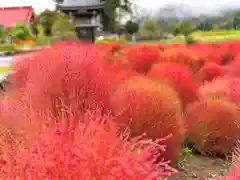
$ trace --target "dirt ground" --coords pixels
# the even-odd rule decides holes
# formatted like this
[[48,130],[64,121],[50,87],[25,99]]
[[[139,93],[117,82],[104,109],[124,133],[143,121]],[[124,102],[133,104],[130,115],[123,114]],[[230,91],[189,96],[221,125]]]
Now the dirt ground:
[[180,172],[167,179],[170,180],[215,180],[219,178],[227,172],[230,163],[227,161],[223,160],[219,158],[211,158],[198,155],[190,155],[187,157],[181,162],[180,163],[179,167],[175,168]]

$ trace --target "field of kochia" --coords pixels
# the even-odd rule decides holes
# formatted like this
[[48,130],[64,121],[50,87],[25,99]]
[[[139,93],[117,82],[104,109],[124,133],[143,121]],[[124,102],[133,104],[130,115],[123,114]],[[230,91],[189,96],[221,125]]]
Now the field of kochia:
[[223,158],[233,158],[233,166],[221,179],[232,180],[240,178],[240,156],[238,152],[240,132],[240,41],[236,40],[227,42],[207,44],[198,43],[188,46],[176,44],[169,45],[155,44],[141,44],[121,45],[117,43],[110,43],[94,45],[77,42],[57,42],[50,47],[42,49],[14,60],[11,70],[15,72],[8,77],[9,83],[5,85],[6,91],[0,102],[0,179],[7,180],[36,180],[46,179],[57,180],[154,180],[167,178],[178,172],[177,166],[181,158],[182,149],[187,147],[204,156]]

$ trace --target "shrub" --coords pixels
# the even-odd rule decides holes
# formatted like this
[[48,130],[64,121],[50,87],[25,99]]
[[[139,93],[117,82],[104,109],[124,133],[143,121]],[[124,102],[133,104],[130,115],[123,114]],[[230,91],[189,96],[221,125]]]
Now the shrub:
[[153,79],[166,79],[171,82],[176,91],[179,93],[179,96],[183,103],[184,108],[188,103],[197,99],[197,96],[198,88],[196,84],[193,79],[193,74],[184,66],[180,64],[175,64],[167,63],[165,64],[157,64],[152,68],[148,74],[148,78],[149,77]]
[[228,80],[226,79],[228,78],[220,77],[215,79],[211,82],[206,82],[202,85],[200,86],[199,91],[199,99],[224,99],[229,100],[229,96],[228,92],[230,85]]
[[13,59],[12,66],[11,70],[14,72],[10,74],[8,78],[11,83],[12,90],[13,89],[17,89],[17,90],[25,86],[26,83],[28,79],[28,73],[30,68],[35,61],[33,61],[35,58],[36,53],[32,53],[27,55],[23,55],[15,56]]
[[121,124],[130,126],[131,132],[133,137],[137,136],[145,132],[148,138],[154,139],[171,134],[174,136],[165,142],[166,146],[166,152],[163,153],[163,157],[167,160],[171,160],[174,164],[178,159],[181,147],[181,143],[183,131],[183,122],[180,102],[178,98],[177,93],[165,82],[156,82],[148,79],[144,77],[136,76],[123,82],[113,94],[111,99],[112,111],[116,117],[116,121]]
[[[110,79],[103,63],[104,53],[99,50],[99,48],[91,45],[86,45],[74,43],[57,43],[53,47],[40,50],[33,55],[28,72],[22,71],[27,74],[27,79],[23,88],[28,102],[36,112],[45,114],[47,113],[54,114],[58,116],[65,108],[69,109],[70,108],[76,113],[84,112],[88,108],[94,108],[98,105],[107,109],[108,96],[111,88],[110,83]],[[21,67],[18,76],[26,77],[25,75],[20,73]]]
[[131,69],[126,69],[114,64],[110,64],[112,65],[109,65],[108,70],[110,74],[111,72],[112,86],[113,88],[117,87],[126,80],[127,80],[134,76],[139,75],[139,74],[134,71],[130,70]]
[[192,50],[185,47],[179,46],[174,46],[171,48],[165,49],[165,51],[163,53],[164,60],[165,62],[182,64],[189,68],[195,73],[205,64],[205,60],[200,54],[195,51]]
[[197,75],[198,76],[198,80],[202,83],[205,81],[211,81],[216,78],[218,77],[222,77],[222,76],[226,75],[226,73],[221,66],[214,63],[208,63],[204,65],[199,71]]
[[215,98],[219,98],[231,101],[235,103],[239,104],[240,100],[240,79],[229,76],[223,76],[225,77],[215,79],[214,81],[206,83],[202,86],[200,88],[200,99]]
[[31,35],[30,29],[26,27],[22,24],[16,24],[16,26],[12,27],[10,31],[10,32],[9,36],[10,34],[14,39],[19,40],[24,40],[28,39]]
[[240,65],[240,54],[234,58],[230,65],[230,68],[229,72],[232,76],[239,77],[240,75],[239,71]]
[[154,163],[156,153],[161,153],[165,148],[161,145],[157,145],[158,141],[155,142],[138,137],[129,141],[128,140],[129,135],[126,131],[119,134],[116,125],[107,120],[105,117],[88,113],[80,117],[80,122],[87,122],[73,127],[71,118],[60,123],[55,123],[45,126],[41,124],[41,133],[30,146],[19,148],[17,150],[7,151],[1,155],[1,163],[0,176],[4,179],[39,179],[70,179],[74,180],[85,179],[124,179],[128,180],[137,179],[142,180],[149,179],[166,178],[172,174],[175,170],[162,161],[156,164]]
[[143,44],[135,44],[137,45],[132,45],[125,47],[122,51],[122,52],[125,56],[127,59],[129,63],[131,68],[137,72],[140,73],[146,74],[151,68],[154,63],[159,61],[161,59],[161,55],[160,52],[156,46]]
[[240,137],[240,121],[239,117],[240,113],[238,106],[232,102],[220,99],[208,99],[202,101],[196,102],[192,104],[188,107],[186,115],[187,131],[187,141],[192,144],[195,149],[204,154],[220,155],[227,155],[232,152],[232,151]]
[[240,78],[238,78],[228,77],[229,87],[230,88],[226,89],[228,92],[228,94],[230,98],[230,100],[236,103],[239,103],[240,101]]

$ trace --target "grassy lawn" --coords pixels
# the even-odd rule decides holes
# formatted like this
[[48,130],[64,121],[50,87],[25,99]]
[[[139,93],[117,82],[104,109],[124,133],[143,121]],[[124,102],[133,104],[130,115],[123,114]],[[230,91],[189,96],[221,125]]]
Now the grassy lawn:
[[[213,31],[205,32],[199,31],[195,32],[192,34],[193,38],[199,42],[204,43],[218,42],[225,41],[235,40],[239,39],[240,41],[240,31],[238,30],[231,30],[227,31],[226,30],[222,31]],[[185,39],[184,36],[177,36],[172,39],[164,40],[142,41],[148,43],[160,43],[167,44],[180,43],[185,43]]]
[[200,42],[213,42],[226,41],[240,39],[240,31],[234,30],[231,30],[227,31],[215,31],[203,32],[199,31],[192,34],[195,39]]

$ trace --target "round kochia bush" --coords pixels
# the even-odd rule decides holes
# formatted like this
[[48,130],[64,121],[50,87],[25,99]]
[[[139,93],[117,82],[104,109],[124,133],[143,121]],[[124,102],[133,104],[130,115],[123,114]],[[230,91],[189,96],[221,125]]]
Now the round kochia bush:
[[51,179],[82,180],[94,179],[105,180],[131,180],[135,179],[142,180],[147,180],[164,179],[176,171],[165,162],[154,163],[156,152],[158,154],[164,150],[163,145],[159,145],[158,141],[154,142],[140,137],[128,141],[129,134],[125,131],[119,134],[118,128],[112,121],[108,121],[107,117],[103,117],[98,114],[87,113],[80,118],[79,122],[85,122],[85,123],[72,126],[72,116],[67,119],[60,121],[60,123],[51,123],[46,126],[43,124],[41,125],[42,131],[32,144],[27,147],[18,148],[17,150],[7,151],[0,155],[1,159],[0,177],[6,180],[19,179]]
[[199,91],[199,99],[210,99],[208,98],[215,99],[223,99],[230,100],[229,93],[228,93],[230,85],[228,79],[224,77],[219,77],[210,82],[205,82],[204,84],[200,86]]
[[52,47],[41,50],[35,53],[33,58],[31,61],[27,77],[25,84],[22,88],[26,95],[25,101],[38,113],[41,113],[42,115],[49,114],[57,116],[67,109],[71,108],[76,113],[80,114],[89,108],[94,109],[98,106],[103,107],[107,112],[107,102],[109,102],[109,92],[111,88],[110,77],[104,63],[105,51],[103,51],[101,47],[86,44],[68,43],[58,43]]
[[137,72],[140,73],[146,74],[151,68],[154,63],[158,62],[161,58],[161,53],[159,49],[155,46],[154,45],[140,44],[134,44],[136,45],[131,45],[127,46],[120,51],[127,59],[131,68]]
[[174,47],[174,45],[172,48],[166,49],[163,53],[163,58],[165,62],[182,64],[189,68],[191,70],[195,73],[205,64],[205,59],[196,51],[194,51],[185,47],[179,46]]
[[148,79],[144,77],[135,76],[126,81],[118,87],[118,89],[113,93],[111,101],[113,112],[116,117],[116,121],[121,124],[130,126],[131,132],[133,137],[146,133],[147,137],[152,139],[156,139],[163,136],[173,135],[172,137],[166,140],[166,152],[163,153],[163,157],[167,160],[171,160],[174,164],[178,159],[181,147],[181,143],[183,132],[183,119],[182,114],[181,103],[176,92],[164,81],[158,82]]
[[158,64],[154,65],[148,74],[148,77],[152,78],[157,80],[166,79],[172,84],[174,88],[178,93],[184,107],[190,102],[191,102],[197,99],[198,93],[198,88],[195,82],[194,81],[192,72],[188,71],[188,70],[184,65],[178,64],[167,63],[163,64]]
[[240,137],[240,113],[239,108],[236,104],[226,100],[220,99],[214,99],[208,98],[210,99],[203,100],[192,104],[188,106],[187,112],[187,116],[186,120],[187,126],[187,141],[192,144],[195,149],[204,154],[222,155],[226,155],[232,151]]
[[224,71],[224,70],[220,65],[213,63],[208,63],[204,65],[199,71],[197,75],[198,77],[198,79],[201,83],[205,81],[211,81],[218,77],[222,77],[222,76],[226,75],[226,71]]

